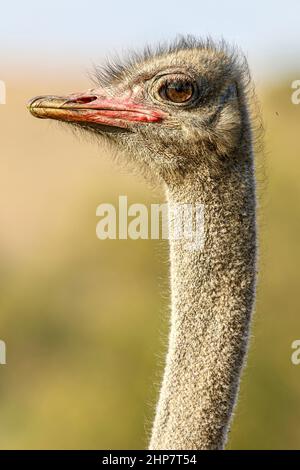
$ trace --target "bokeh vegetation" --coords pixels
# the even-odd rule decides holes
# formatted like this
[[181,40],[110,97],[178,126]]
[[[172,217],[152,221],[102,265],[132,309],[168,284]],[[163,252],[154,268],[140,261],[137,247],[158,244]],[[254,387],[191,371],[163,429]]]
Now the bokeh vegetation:
[[[130,202],[156,202],[163,199],[160,191],[151,189],[142,181],[111,163],[107,151],[64,131],[57,124],[31,119],[23,104],[32,95],[69,91],[87,85],[82,83],[32,83],[11,80],[8,84],[7,105],[0,107],[1,131],[1,297],[0,337],[7,343],[7,366],[0,366],[0,445],[1,449],[30,448],[144,448],[147,443],[163,362],[168,326],[168,251],[165,242],[143,241],[99,241],[95,234],[97,205],[103,202],[116,203],[119,195],[127,194]],[[300,263],[299,233],[300,229],[300,141],[299,136],[300,106],[291,105],[289,79],[277,84],[262,86],[259,91],[266,128],[265,157],[259,156],[260,246],[260,272],[257,304],[248,366],[243,377],[240,398],[229,442],[229,448],[299,448],[300,444],[300,368],[291,364],[291,342],[300,337],[299,267]]]

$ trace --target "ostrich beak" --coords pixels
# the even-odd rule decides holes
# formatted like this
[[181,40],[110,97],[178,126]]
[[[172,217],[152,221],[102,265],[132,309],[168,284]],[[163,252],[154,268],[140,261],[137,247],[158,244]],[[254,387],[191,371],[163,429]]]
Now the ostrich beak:
[[32,115],[39,118],[47,118],[70,122],[86,124],[97,124],[110,127],[128,129],[132,123],[155,123],[161,121],[168,115],[159,109],[145,106],[134,102],[129,96],[117,98],[109,96],[102,90],[90,90],[86,92],[77,94],[74,93],[66,96],[39,96],[30,100],[28,104],[28,108]]

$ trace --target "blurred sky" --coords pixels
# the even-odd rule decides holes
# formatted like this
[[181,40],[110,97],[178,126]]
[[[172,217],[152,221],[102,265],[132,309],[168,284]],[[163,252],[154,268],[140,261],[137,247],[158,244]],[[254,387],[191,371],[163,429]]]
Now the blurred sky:
[[247,54],[252,68],[258,78],[267,76],[274,79],[279,75],[287,74],[291,70],[299,70],[300,44],[300,0],[251,0],[244,2],[237,0],[191,0],[187,1],[161,0],[142,1],[138,0],[113,1],[91,0],[47,0],[42,2],[35,0],[20,1],[10,0],[1,5],[0,50],[1,64],[22,65],[25,74],[32,72],[33,63],[36,74],[50,73],[60,67],[60,70],[85,71],[92,63],[103,59],[105,55],[114,52],[120,53],[131,47],[142,47],[145,42],[153,42],[172,38],[179,33],[203,36],[209,34],[217,38],[222,36],[242,47]]

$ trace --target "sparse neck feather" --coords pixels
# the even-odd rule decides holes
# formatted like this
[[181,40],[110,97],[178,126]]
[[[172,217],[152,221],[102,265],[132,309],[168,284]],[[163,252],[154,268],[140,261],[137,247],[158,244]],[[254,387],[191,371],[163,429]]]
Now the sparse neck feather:
[[168,185],[167,196],[169,203],[204,204],[204,246],[197,250],[187,249],[187,241],[183,239],[170,240],[171,279],[171,325],[166,363],[149,449],[183,450],[188,449],[222,449],[225,445],[229,425],[238,392],[239,380],[247,349],[249,326],[255,295],[256,251],[255,186],[251,143],[238,150],[234,165],[224,168],[219,178],[204,177],[201,172],[186,177],[180,184]]

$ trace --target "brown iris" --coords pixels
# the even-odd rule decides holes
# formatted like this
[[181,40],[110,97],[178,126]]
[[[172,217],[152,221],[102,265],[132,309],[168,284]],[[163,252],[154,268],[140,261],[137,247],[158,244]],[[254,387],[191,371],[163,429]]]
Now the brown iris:
[[194,93],[194,86],[190,81],[176,80],[175,81],[169,82],[163,85],[159,91],[160,96],[164,99],[166,99],[174,103],[184,103],[190,100]]

